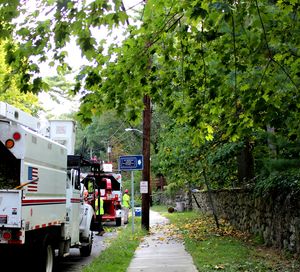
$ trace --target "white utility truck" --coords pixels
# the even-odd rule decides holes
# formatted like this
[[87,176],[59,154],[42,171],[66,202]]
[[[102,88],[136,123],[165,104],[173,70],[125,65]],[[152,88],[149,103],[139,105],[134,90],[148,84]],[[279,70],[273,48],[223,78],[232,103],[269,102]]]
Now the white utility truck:
[[[71,247],[78,247],[82,256],[89,256],[92,248],[93,234],[90,227],[94,217],[94,211],[91,205],[84,203],[83,198],[83,191],[80,181],[80,167],[68,166],[68,152],[66,147],[51,139],[50,128],[42,129],[38,119],[4,102],[0,102],[0,267],[1,272],[1,263],[9,261],[1,260],[10,253],[18,260],[17,252],[28,255],[28,261],[40,272],[51,272],[53,268],[55,253],[61,257],[68,256]],[[58,122],[59,127],[58,132],[62,130],[63,123]],[[73,135],[65,135],[68,139],[74,141]]]

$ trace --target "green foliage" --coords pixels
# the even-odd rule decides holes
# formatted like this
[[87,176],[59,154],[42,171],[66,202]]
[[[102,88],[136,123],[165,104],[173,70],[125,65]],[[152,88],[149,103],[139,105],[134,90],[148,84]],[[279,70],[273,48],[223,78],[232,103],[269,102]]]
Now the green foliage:
[[179,127],[173,124],[169,125],[165,125],[165,127],[160,134],[158,149],[159,150],[153,160],[158,164],[151,165],[156,173],[161,172],[167,177],[168,187],[167,187],[170,193],[175,192],[184,187],[188,190],[189,188],[194,187],[200,184],[199,175],[201,165],[199,162],[200,158],[199,149],[193,147],[191,135],[187,127]]
[[281,131],[276,130],[271,132],[266,132],[258,135],[255,148],[253,152],[255,159],[257,181],[256,188],[256,193],[264,195],[282,193],[283,195],[291,193],[299,193],[299,172],[300,160],[299,139],[293,135],[294,136],[287,137],[283,134],[288,134],[287,130]]
[[265,161],[264,161],[266,169],[271,173],[276,171],[277,172],[281,172],[291,168],[299,168],[300,164],[300,163],[299,159],[265,159]]
[[[35,77],[35,73],[40,71],[37,63],[46,62],[51,66],[57,65],[57,71],[62,74],[72,69],[65,63],[65,59],[68,53],[64,48],[71,39],[75,38],[77,44],[81,50],[82,56],[91,61],[95,61],[101,53],[103,48],[102,43],[98,41],[93,33],[94,30],[104,26],[111,29],[115,26],[122,25],[127,18],[127,16],[121,8],[121,0],[115,0],[110,2],[104,1],[58,1],[36,0],[30,8],[26,8],[29,3],[23,3],[23,1],[13,0],[15,1],[2,1],[0,17],[1,19],[0,38],[17,37],[18,43],[16,48],[10,44],[6,49],[8,56],[7,62],[11,68],[11,73],[18,73],[21,79],[16,82],[23,92],[39,92],[43,87],[43,81],[32,83]],[[30,56],[35,56],[34,61]],[[19,16],[18,20],[12,20]]]
[[[140,117],[134,113],[142,109],[142,96],[150,93],[152,101],[165,110],[178,126],[170,125],[167,132],[162,134],[159,140],[158,151],[153,160],[153,167],[167,175],[169,191],[173,191],[184,186],[202,186],[201,170],[205,168],[209,180],[215,188],[233,186],[237,175],[236,157],[239,151],[239,143],[245,138],[258,142],[260,133],[268,126],[276,127],[276,133],[285,137],[286,133],[299,137],[299,126],[297,121],[299,117],[299,99],[298,95],[299,79],[297,71],[299,39],[295,29],[300,24],[296,19],[299,12],[296,6],[290,2],[280,3],[236,2],[231,4],[227,2],[193,1],[148,1],[143,14],[143,23],[140,28],[131,27],[128,38],[120,45],[111,45],[109,54],[115,53],[115,58],[101,57],[101,61],[107,64],[95,72],[101,77],[101,83],[94,81],[91,73],[88,89],[92,90],[97,88],[97,92],[88,95],[88,103],[108,105],[126,114],[130,121]],[[257,156],[257,175],[266,167],[266,163],[259,164],[264,158]],[[258,147],[264,146],[268,149],[265,142]],[[293,37],[288,40],[287,33]]]
[[[9,66],[5,63],[5,59],[7,56],[4,49],[6,42],[0,42],[0,101],[6,102],[28,113],[36,116],[41,109],[38,103],[38,98],[35,94],[29,93],[25,94],[21,92],[18,88],[16,83],[19,77],[18,75],[10,76],[10,70]],[[7,77],[10,77],[9,83],[8,85]]]
[[212,188],[219,189],[225,188],[236,187],[237,179],[237,155],[240,153],[243,146],[243,142],[227,143],[228,142],[223,143],[213,141],[207,148],[206,154],[207,162],[207,169],[206,173],[209,180],[212,184]]
[[243,145],[242,141],[238,143],[225,143],[221,145],[214,150],[214,152],[210,152],[210,153],[208,156],[208,163],[212,165],[219,162],[228,160],[235,156],[241,149]]
[[6,39],[6,38],[10,37],[10,36],[14,29],[14,27],[11,22],[14,19],[19,16],[19,12],[20,12],[18,8],[19,2],[19,0],[12,0],[10,1],[1,1],[0,6],[0,23],[1,21],[0,28],[0,40]]
[[[119,156],[127,154],[139,154],[141,151],[142,138],[140,134],[137,135],[133,132],[126,132],[125,128],[131,127],[118,116],[114,110],[110,110],[99,116],[94,116],[90,125],[84,126],[79,123],[76,138],[75,154],[82,154],[85,158],[90,158],[90,156],[96,156],[105,161],[111,160],[114,164],[114,169],[118,169],[118,162]],[[109,159],[107,152],[108,146],[111,147],[111,153]]]
[[[64,74],[53,76],[47,76],[43,78],[44,91],[46,99],[51,99],[51,101],[59,105],[61,105],[65,103],[66,102],[71,102],[71,101],[75,103],[75,99],[79,99],[79,97],[75,98],[73,92],[71,91],[74,86],[74,82],[71,82],[73,81],[67,79],[69,75],[67,72],[66,74]],[[58,118],[55,113],[52,113],[52,117],[51,114],[46,115],[48,119],[53,119]],[[71,115],[73,120],[75,117],[76,107],[74,107],[69,114]],[[63,116],[59,116],[60,120]],[[44,102],[43,100],[42,103]]]
[[264,178],[259,179],[255,187],[255,192],[257,195],[270,196],[283,195],[281,196],[287,195],[291,193],[297,196],[300,192],[300,172],[298,167],[296,170],[292,170],[288,169],[282,172],[274,171],[268,176]]
[[[11,74],[18,74],[16,84],[22,92],[37,92],[45,87],[39,77],[32,80],[40,68],[31,57],[40,62],[48,62],[52,65],[57,64],[60,74],[71,68],[64,62],[67,54],[65,46],[74,37],[84,57],[92,62],[80,68],[74,90],[84,95],[78,117],[81,122],[88,123],[108,109],[113,109],[132,123],[140,123],[144,95],[149,95],[153,103],[165,111],[172,121],[168,132],[162,134],[160,146],[155,146],[156,157],[160,160],[155,169],[162,169],[168,176],[172,188],[204,183],[199,174],[205,168],[209,181],[226,186],[235,179],[237,166],[235,162],[238,150],[237,145],[245,139],[256,144],[253,149],[256,165],[256,176],[266,179],[272,170],[286,167],[287,160],[298,163],[299,153],[290,150],[276,142],[268,143],[272,138],[261,136],[268,127],[273,128],[277,137],[292,145],[299,142],[300,129],[299,72],[300,65],[299,8],[297,1],[204,1],[147,0],[139,15],[140,24],[125,26],[123,42],[112,44],[104,51],[105,40],[99,39],[92,33],[104,25],[113,35],[114,27],[127,23],[129,19],[119,0],[107,1],[54,1],[39,0],[35,12],[28,14],[18,1],[1,3],[1,37],[11,36],[14,26],[19,44],[9,42],[6,46],[6,61],[11,69],[6,81],[10,82]],[[26,14],[24,22],[15,27],[11,21],[21,12]],[[272,144],[278,149],[273,157]]]
[[162,173],[166,176],[168,185],[167,188],[169,193],[174,193],[183,188],[186,190],[193,188],[206,188],[203,173],[204,168],[207,180],[212,188],[217,189],[235,187],[237,178],[237,157],[243,146],[243,142],[235,143],[229,143],[215,140],[196,147],[193,143],[193,131],[187,127],[177,125],[168,121],[161,127],[158,148],[158,153],[153,158],[152,168],[157,173]]
[[[22,72],[20,82],[23,91],[36,91],[41,82],[37,81],[35,85],[29,86],[33,71],[38,71],[38,67],[28,60],[31,55],[37,56],[40,61],[46,61],[48,51],[53,49],[54,53],[51,63],[58,62],[60,70],[70,69],[64,62],[67,52],[63,49],[73,35],[84,56],[93,63],[81,68],[76,89],[83,87],[89,91],[81,108],[81,119],[88,121],[95,112],[101,112],[106,108],[114,108],[120,113],[125,113],[129,120],[139,120],[143,94],[150,94],[153,102],[161,104],[180,124],[186,124],[194,129],[193,142],[197,144],[212,140],[216,131],[222,131],[224,139],[235,141],[255,133],[267,125],[288,128],[292,132],[298,130],[299,104],[298,98],[299,80],[299,34],[298,5],[293,1],[266,2],[250,1],[239,2],[217,1],[154,1],[149,0],[143,9],[140,27],[129,26],[123,44],[112,44],[106,54],[103,50],[103,42],[96,39],[93,34],[93,29],[105,26],[109,29],[125,23],[128,19],[119,0],[108,3],[104,1],[55,2],[42,0],[37,2],[36,11],[26,15],[26,20],[19,25],[17,33],[22,37],[22,42],[16,49],[12,46],[7,48],[10,58],[9,63],[14,71]],[[4,19],[12,26],[11,19],[17,14],[11,14]],[[45,20],[40,16],[43,12],[50,14]],[[4,12],[12,9],[7,5],[3,5]],[[19,5],[15,0],[14,5]]]

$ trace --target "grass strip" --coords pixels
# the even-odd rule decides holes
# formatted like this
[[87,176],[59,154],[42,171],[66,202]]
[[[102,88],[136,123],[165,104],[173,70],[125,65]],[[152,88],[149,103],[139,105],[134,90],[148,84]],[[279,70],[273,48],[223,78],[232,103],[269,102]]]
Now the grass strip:
[[122,272],[126,271],[130,263],[136,249],[139,245],[146,233],[141,227],[141,222],[140,218],[135,218],[135,224],[134,233],[132,233],[131,222],[125,227],[118,228],[118,235],[110,241],[109,246],[105,250],[101,252],[99,256],[96,258],[88,265],[81,271],[86,272],[107,272],[111,271],[116,272]]
[[184,240],[186,249],[191,255],[198,270],[207,272],[218,271],[222,271],[235,272],[239,271],[256,272],[265,272],[276,271],[293,272],[300,271],[300,265],[299,261],[293,258],[286,258],[277,252],[257,243],[254,238],[248,234],[236,230],[223,220],[220,220],[220,229],[216,228],[213,218],[195,211],[178,212],[170,213],[167,212],[167,207],[163,206],[154,206],[152,209],[159,212],[164,216],[168,218],[176,233],[180,235]]

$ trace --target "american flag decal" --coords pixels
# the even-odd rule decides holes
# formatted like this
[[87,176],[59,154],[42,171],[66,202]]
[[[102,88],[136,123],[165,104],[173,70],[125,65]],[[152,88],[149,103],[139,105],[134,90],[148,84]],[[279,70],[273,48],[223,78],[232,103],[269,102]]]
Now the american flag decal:
[[[29,181],[33,180],[38,179],[38,168],[29,166],[28,169],[28,181]],[[28,191],[31,192],[37,192],[37,188],[38,184],[37,182],[33,182],[28,185]]]

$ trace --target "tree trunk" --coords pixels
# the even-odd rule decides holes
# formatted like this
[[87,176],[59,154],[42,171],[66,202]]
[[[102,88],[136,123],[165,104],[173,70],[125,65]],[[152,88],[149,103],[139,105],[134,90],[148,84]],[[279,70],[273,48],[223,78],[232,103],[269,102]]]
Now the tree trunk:
[[239,185],[245,184],[245,182],[247,182],[252,179],[253,179],[254,175],[254,162],[252,152],[252,147],[248,140],[246,140],[243,148],[240,154],[237,158],[238,168],[238,177]]

